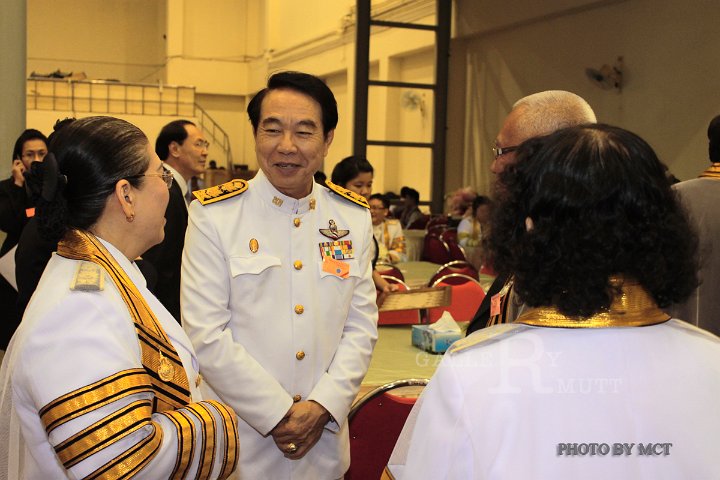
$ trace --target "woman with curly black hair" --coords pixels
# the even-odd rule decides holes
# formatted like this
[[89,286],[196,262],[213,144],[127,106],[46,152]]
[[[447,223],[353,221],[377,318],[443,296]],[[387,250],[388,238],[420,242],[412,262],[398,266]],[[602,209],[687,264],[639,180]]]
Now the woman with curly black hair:
[[454,343],[428,386],[402,434],[390,464],[397,478],[522,478],[599,479],[720,478],[715,446],[720,434],[720,418],[716,407],[720,392],[720,338],[665,314],[660,308],[687,297],[695,285],[697,239],[665,176],[663,166],[647,143],[626,130],[604,124],[570,128],[523,144],[517,151],[517,164],[501,173],[501,190],[492,226],[491,241],[500,273],[512,273],[517,296],[528,307],[513,324],[495,325]]

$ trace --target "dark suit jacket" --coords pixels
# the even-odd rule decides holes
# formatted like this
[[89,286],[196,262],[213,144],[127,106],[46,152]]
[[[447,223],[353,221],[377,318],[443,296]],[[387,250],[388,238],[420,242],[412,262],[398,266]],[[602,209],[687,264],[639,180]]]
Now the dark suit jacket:
[[[24,188],[16,186],[12,177],[0,182],[0,230],[6,233],[6,237],[0,249],[0,256],[4,255],[17,244],[24,227],[28,220],[25,210],[33,205]],[[5,349],[11,337],[19,324],[21,316],[16,310],[17,292],[10,283],[0,276],[0,325],[0,349]]]
[[181,189],[174,179],[170,191],[170,196],[165,215],[166,223],[164,228],[165,236],[163,242],[149,249],[142,257],[146,262],[153,266],[157,274],[157,282],[154,286],[148,281],[148,287],[173,316],[180,322],[180,282],[181,260],[188,219],[187,207]]
[[471,333],[487,326],[490,315],[491,299],[495,295],[501,290],[507,281],[507,276],[503,275],[499,275],[493,282],[477,311],[475,315],[469,324],[467,330],[466,335],[470,335]]

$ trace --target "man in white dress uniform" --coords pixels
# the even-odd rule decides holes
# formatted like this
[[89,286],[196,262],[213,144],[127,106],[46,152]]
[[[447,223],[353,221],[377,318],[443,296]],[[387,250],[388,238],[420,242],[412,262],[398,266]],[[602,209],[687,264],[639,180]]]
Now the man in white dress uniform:
[[366,200],[330,183],[325,186],[313,183],[313,174],[320,167],[332,141],[338,114],[333,94],[321,80],[305,73],[283,72],[270,77],[267,88],[258,93],[247,107],[256,140],[256,153],[261,172],[249,182],[237,180],[195,193],[199,201],[191,203],[182,270],[181,298],[184,327],[197,350],[202,373],[210,387],[238,412],[241,449],[239,477],[249,479],[337,479],[343,476],[349,465],[349,441],[346,417],[368,367],[377,334],[377,313],[370,261],[372,228]]

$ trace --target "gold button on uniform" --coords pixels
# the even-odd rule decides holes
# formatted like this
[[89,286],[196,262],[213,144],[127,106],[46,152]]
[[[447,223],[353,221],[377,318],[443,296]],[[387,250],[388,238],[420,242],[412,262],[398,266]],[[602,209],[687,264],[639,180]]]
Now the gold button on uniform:
[[304,351],[300,351],[296,353],[296,356],[297,360],[303,360],[305,357],[305,353]]
[[296,261],[295,261],[293,265],[296,270],[301,270],[303,266],[302,262],[298,260]]
[[293,396],[293,402],[297,403],[301,401],[302,398],[301,395],[297,394]]
[[301,225],[301,221],[300,218],[294,218],[293,222],[295,227],[299,227]]
[[296,305],[294,308],[295,313],[299,315],[304,313],[304,307],[301,305]]

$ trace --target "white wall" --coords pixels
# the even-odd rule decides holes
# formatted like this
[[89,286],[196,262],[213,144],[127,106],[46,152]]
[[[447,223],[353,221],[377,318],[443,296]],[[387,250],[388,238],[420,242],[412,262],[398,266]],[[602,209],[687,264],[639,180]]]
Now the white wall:
[[[459,29],[470,36],[455,42],[462,44],[457,50],[477,55],[481,65],[478,74],[483,80],[481,95],[485,100],[484,111],[486,120],[483,131],[487,141],[492,143],[500,122],[514,101],[524,95],[547,89],[563,89],[572,91],[586,98],[596,111],[599,121],[618,125],[635,132],[647,140],[675,175],[682,179],[693,178],[707,166],[707,141],[705,133],[709,120],[720,112],[720,63],[716,46],[720,44],[720,31],[717,27],[718,3],[711,0],[644,0],[591,2],[549,1],[543,4],[551,13],[538,11],[539,2],[529,1],[518,2],[521,7],[510,9],[494,0],[457,0]],[[613,63],[618,56],[624,56],[626,83],[621,92],[599,90],[585,77],[585,69]],[[450,141],[461,142],[463,138],[460,128],[450,132]],[[451,91],[450,102],[464,102],[463,93]],[[494,10],[479,10],[480,5]],[[570,5],[574,9],[562,13]]]
[[90,79],[117,79],[124,82],[138,82],[153,83],[161,79],[166,45],[162,36],[164,20],[164,0],[27,0],[28,24],[28,59],[27,66],[28,76],[31,72],[48,73],[59,69],[64,72],[85,72]]

